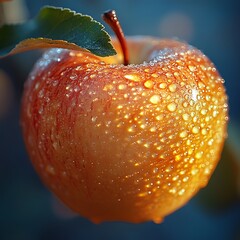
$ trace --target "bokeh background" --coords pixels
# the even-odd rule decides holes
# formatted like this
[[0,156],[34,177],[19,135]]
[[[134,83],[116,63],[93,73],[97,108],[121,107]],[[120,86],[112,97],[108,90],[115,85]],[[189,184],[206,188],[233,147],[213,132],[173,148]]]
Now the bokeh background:
[[101,13],[108,9],[114,9],[118,12],[119,18],[126,35],[151,35],[159,37],[175,37],[187,41],[202,50],[215,64],[225,80],[225,84],[229,98],[230,113],[229,136],[224,148],[222,158],[208,186],[202,190],[185,206],[166,218],[162,224],[155,224],[150,222],[141,224],[131,224],[118,222],[96,225],[81,217],[77,216],[65,207],[45,188],[30,164],[23,142],[19,121],[20,102],[24,82],[29,72],[40,53],[37,51],[21,54],[11,57],[0,59],[0,240],[46,240],[103,239],[124,240],[133,239],[168,240],[183,239],[188,240],[197,239],[240,240],[240,109],[240,83],[239,79],[240,63],[240,32],[239,23],[240,17],[238,0],[191,0],[114,0],[71,0],[67,1],[59,0],[53,1],[41,0],[37,1],[27,0],[16,0],[7,3],[0,3],[0,24],[7,22],[20,22],[35,16],[42,5],[51,5],[70,8],[79,12],[93,16],[96,20],[101,21]]

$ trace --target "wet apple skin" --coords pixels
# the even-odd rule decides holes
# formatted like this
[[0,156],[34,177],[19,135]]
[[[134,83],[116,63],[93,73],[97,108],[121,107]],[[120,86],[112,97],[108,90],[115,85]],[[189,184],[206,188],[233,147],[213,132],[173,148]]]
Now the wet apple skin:
[[136,223],[146,221],[161,222],[163,218],[182,206],[203,187],[207,184],[219,160],[226,135],[227,117],[227,98],[221,77],[209,59],[198,50],[186,44],[171,40],[128,38],[129,48],[133,61],[139,53],[141,61],[146,58],[146,63],[124,66],[121,63],[122,58],[118,43],[114,42],[118,52],[117,56],[106,58],[100,58],[88,53],[54,49],[45,54],[35,67],[25,85],[22,103],[21,122],[25,144],[32,163],[46,185],[70,208],[94,222],[111,221],[124,221]]

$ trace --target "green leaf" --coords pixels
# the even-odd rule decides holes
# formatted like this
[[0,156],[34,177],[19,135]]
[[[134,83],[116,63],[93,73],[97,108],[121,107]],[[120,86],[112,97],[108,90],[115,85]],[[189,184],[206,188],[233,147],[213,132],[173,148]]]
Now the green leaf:
[[5,25],[0,28],[0,57],[35,49],[42,48],[50,48],[57,47],[75,50],[81,50],[85,51],[88,50],[94,54],[102,57],[117,54],[110,42],[110,37],[104,29],[104,26],[98,22],[94,20],[89,16],[74,12],[69,9],[46,6],[40,10],[39,14],[33,19],[21,24],[11,25]]

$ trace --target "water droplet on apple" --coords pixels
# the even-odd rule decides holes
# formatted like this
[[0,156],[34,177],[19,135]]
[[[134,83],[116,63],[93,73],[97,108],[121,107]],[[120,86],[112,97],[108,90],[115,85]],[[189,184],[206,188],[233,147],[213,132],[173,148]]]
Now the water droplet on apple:
[[212,115],[214,116],[212,117],[216,117],[217,116],[219,112],[215,110],[214,110]]
[[205,88],[205,84],[201,81],[199,81],[198,84],[199,89],[201,89]]
[[149,89],[153,87],[154,84],[153,81],[150,80],[146,80],[148,81],[144,82],[144,86],[147,88],[149,88]]
[[207,129],[203,128],[201,131],[202,135],[206,135],[207,133]]
[[169,173],[170,172],[173,170],[173,166],[170,166],[166,168],[165,172]]
[[181,189],[178,193],[178,195],[182,196],[185,192],[185,189]]
[[185,130],[186,131],[183,131],[178,135],[182,138],[184,138],[188,136],[188,132]]
[[164,89],[168,86],[167,85],[166,83],[160,83],[159,86],[159,88]]
[[96,74],[91,74],[90,77],[92,79],[96,77]]
[[197,69],[196,68],[195,66],[189,65],[188,67],[191,72],[193,72]]
[[151,95],[150,101],[152,104],[156,104],[160,103],[161,99],[162,98],[158,95],[153,95],[152,97]]
[[112,90],[114,88],[112,84],[108,84],[104,86],[103,90],[106,91]]
[[49,174],[54,175],[55,175],[55,170],[53,166],[49,165],[47,165],[46,170]]
[[169,88],[170,92],[175,92],[177,88],[177,85],[176,84],[173,84],[169,85]]
[[123,90],[127,88],[127,85],[125,84],[120,84],[118,87],[119,90]]
[[59,81],[58,80],[54,80],[53,79],[52,84],[54,87],[58,85],[59,83]]
[[154,126],[150,128],[150,132],[156,132],[157,128]]
[[206,109],[201,109],[201,111],[200,111],[202,115],[206,115],[207,111]]
[[209,167],[206,167],[204,171],[204,175],[209,175],[210,173],[211,172]]
[[195,158],[198,159],[199,159],[203,156],[203,152],[201,150],[199,153],[198,151],[195,155]]
[[196,134],[199,133],[199,127],[198,126],[194,126],[192,129],[192,133]]
[[154,73],[150,75],[154,78],[157,78],[159,75],[155,73]]
[[97,118],[97,116],[95,116],[91,118],[92,122],[96,122]]
[[124,79],[125,77],[126,79],[131,81],[138,82],[140,81],[140,77],[138,75],[130,74],[128,75],[124,75]]
[[70,76],[71,81],[72,80],[76,80],[78,76],[76,75],[78,74],[74,74]]
[[169,191],[169,193],[174,194],[176,194],[177,190],[177,188],[175,186],[173,189],[172,187]]
[[38,112],[40,114],[44,113],[43,112],[43,106],[40,106]]
[[[166,76],[167,78],[171,78],[172,77],[172,73],[168,72],[167,71]],[[175,76],[175,73],[174,74]]]
[[174,112],[176,110],[177,106],[177,104],[172,102],[172,103],[169,104],[168,103],[167,108],[170,112]]
[[38,81],[35,85],[35,90],[37,90],[39,88],[40,84]]
[[182,181],[185,182],[186,182],[190,179],[189,178],[187,175],[186,177],[184,177]]
[[208,142],[208,145],[211,146],[213,144],[214,140],[212,139],[211,138]]
[[161,121],[159,120],[163,120],[164,116],[164,114],[159,114],[161,115],[156,116],[156,120]]
[[45,90],[41,89],[38,94],[38,97],[41,98],[44,96],[44,91]]
[[185,113],[182,115],[183,120],[188,121],[189,119],[189,114]]
[[58,144],[55,142],[53,142],[52,145],[55,150],[57,149]]
[[128,132],[135,132],[136,128],[136,125],[133,125],[128,128]]
[[191,173],[192,175],[196,175],[199,171],[197,168],[193,168],[191,171]]

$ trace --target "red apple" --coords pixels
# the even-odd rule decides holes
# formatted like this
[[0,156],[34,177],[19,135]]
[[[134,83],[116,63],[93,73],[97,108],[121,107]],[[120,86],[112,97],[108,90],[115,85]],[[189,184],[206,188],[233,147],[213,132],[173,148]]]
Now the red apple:
[[227,112],[227,99],[222,79],[213,64],[203,53],[191,46],[174,40],[163,40],[147,37],[128,37],[127,42],[130,53],[130,64],[126,66],[122,65],[122,55],[118,41],[112,40],[118,53],[115,57],[101,58],[89,53],[55,49],[48,51],[36,65],[25,85],[22,104],[21,124],[27,149],[33,164],[46,185],[69,207],[80,214],[95,222],[118,220],[137,223],[152,220],[158,223],[166,216],[182,206],[203,187],[206,185],[219,160],[226,134]]

